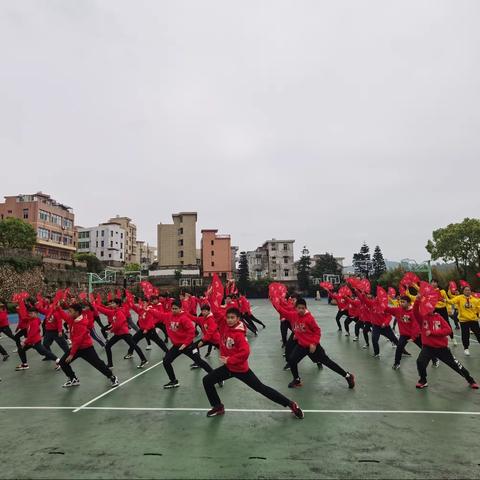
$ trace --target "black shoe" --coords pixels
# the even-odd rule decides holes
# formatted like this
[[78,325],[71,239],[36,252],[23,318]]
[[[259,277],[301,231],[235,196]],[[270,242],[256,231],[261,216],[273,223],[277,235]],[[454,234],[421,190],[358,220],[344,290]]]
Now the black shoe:
[[412,357],[411,356],[411,354],[409,352],[405,351],[401,354],[404,356]]
[[7,354],[3,356],[3,360],[4,362],[8,360],[10,356],[11,355]]
[[286,371],[290,370],[290,366],[287,362],[283,368],[284,371]]
[[289,383],[288,388],[299,388],[303,386],[303,382],[302,384],[301,379],[296,379]]
[[114,376],[112,376],[110,380],[111,380],[111,387],[114,388],[119,386],[119,382],[118,377]]
[[190,365],[190,369],[192,370],[196,369],[201,368],[200,366],[195,363],[194,363]]
[[319,370],[322,370],[323,368],[323,364],[319,362],[318,364],[317,362],[317,366]]
[[223,388],[224,384],[224,381],[223,380],[219,382],[218,385],[220,388]]
[[423,389],[428,387],[428,384],[426,380],[423,380],[421,379],[417,382],[416,387],[418,389]]
[[349,388],[350,389],[354,389],[355,387],[355,378],[353,374],[349,373],[347,373],[347,377],[346,378]]
[[178,388],[180,386],[178,380],[174,380],[169,382],[162,387],[165,389],[171,389]]
[[139,369],[142,369],[149,363],[148,360],[142,360],[140,364],[136,367]]

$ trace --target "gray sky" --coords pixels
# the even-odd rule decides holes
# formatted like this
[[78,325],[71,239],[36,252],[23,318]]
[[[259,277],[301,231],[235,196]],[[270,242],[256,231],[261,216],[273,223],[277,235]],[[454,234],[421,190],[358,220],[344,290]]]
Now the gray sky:
[[139,228],[139,238],[155,243],[157,222],[169,222],[173,211],[198,210],[200,228],[219,228],[221,233],[230,233],[240,249],[253,249],[268,238],[295,238],[298,251],[305,243],[312,253],[327,251],[350,258],[365,239],[372,246],[380,244],[387,259],[428,258],[424,246],[433,229],[479,213],[480,143],[480,2],[476,0],[387,1],[383,0],[267,0],[150,0],[3,0],[0,4],[0,158],[2,169],[0,196],[42,190],[74,208],[78,224],[89,227],[117,214],[132,216]]

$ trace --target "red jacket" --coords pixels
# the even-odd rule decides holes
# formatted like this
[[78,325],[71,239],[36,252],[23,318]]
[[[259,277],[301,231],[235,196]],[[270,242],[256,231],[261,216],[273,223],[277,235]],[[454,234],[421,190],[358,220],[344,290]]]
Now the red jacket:
[[148,305],[147,306],[143,305],[132,304],[132,309],[137,313],[138,317],[138,324],[139,328],[143,331],[147,331],[152,330],[157,322],[157,320],[153,313],[155,311],[159,311],[154,306]]
[[20,301],[17,309],[19,320],[16,329],[17,331],[22,329],[26,329],[28,325],[29,321],[29,315],[24,302]]
[[152,314],[162,323],[166,326],[168,336],[171,340],[174,346],[189,345],[192,343],[195,337],[195,325],[187,313],[182,311],[177,315],[175,315],[171,312],[162,313],[154,309],[153,308]]
[[[448,337],[452,331],[451,327],[440,314],[434,313],[424,316],[420,313],[417,302],[413,306],[414,315],[421,329],[421,335],[422,345],[434,348],[448,348]],[[430,335],[426,335],[428,331]]]
[[52,306],[47,309],[45,316],[45,329],[49,331],[57,331],[60,335],[63,331],[63,318],[62,309]]
[[42,338],[41,333],[41,320],[37,317],[30,317],[28,322],[27,329],[27,335],[24,343],[27,345],[35,345],[41,342]]
[[239,304],[241,313],[244,314],[250,315],[252,314],[251,307],[250,303],[246,297],[242,295],[242,296],[239,297]]
[[212,305],[212,312],[218,323],[218,327],[220,335],[220,355],[226,359],[226,366],[231,372],[240,373],[246,373],[249,369],[248,358],[250,354],[250,349],[246,335],[246,327],[242,321],[231,327],[226,323],[226,313],[224,309],[218,308]]
[[106,315],[111,326],[111,332],[115,335],[122,335],[129,334],[129,328],[126,315],[124,307],[114,308],[109,308],[99,304],[96,304],[98,311]]
[[[331,293],[330,295],[332,299],[336,301],[338,309],[341,311],[345,311],[348,309],[349,303],[349,298],[339,294],[335,293]],[[358,315],[354,315],[355,318]],[[353,318],[350,314],[349,316]]]
[[74,319],[71,318],[69,322],[70,330],[70,337],[72,344],[70,350],[70,355],[73,356],[80,350],[94,346],[93,345],[93,341],[90,332],[89,321],[87,317],[82,315]]
[[9,321],[8,314],[7,310],[0,310],[0,328],[9,326]]
[[392,315],[397,319],[399,331],[401,336],[405,336],[410,338],[414,341],[420,334],[420,328],[418,323],[414,315],[413,308],[405,309],[401,307],[387,307],[386,312]]
[[279,312],[290,322],[295,339],[301,347],[307,348],[311,345],[318,345],[320,342],[321,334],[321,330],[312,314],[307,309],[305,315],[300,316],[296,310],[292,311],[285,310],[281,307],[279,307]]
[[195,323],[199,325],[202,331],[202,342],[209,342],[219,346],[220,340],[220,335],[217,323],[213,314],[211,313],[205,317],[202,316],[198,317],[192,315],[191,318]]

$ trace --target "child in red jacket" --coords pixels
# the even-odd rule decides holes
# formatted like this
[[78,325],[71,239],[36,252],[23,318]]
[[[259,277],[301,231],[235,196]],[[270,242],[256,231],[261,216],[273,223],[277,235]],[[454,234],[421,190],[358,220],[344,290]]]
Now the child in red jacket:
[[294,380],[289,384],[289,388],[295,388],[303,386],[298,370],[298,364],[305,356],[309,355],[313,359],[337,373],[346,379],[350,389],[353,389],[355,385],[354,375],[344,370],[327,356],[325,350],[320,346],[321,331],[315,319],[307,309],[306,300],[299,298],[296,302],[295,311],[284,310],[281,306],[277,306],[277,310],[289,320],[291,324],[296,344],[287,359]]
[[419,293],[416,300],[413,308],[413,312],[421,330],[421,338],[423,347],[417,360],[417,367],[420,378],[416,385],[416,389],[423,389],[428,387],[427,378],[427,367],[430,361],[437,358],[466,379],[471,389],[478,389],[479,387],[468,371],[453,355],[451,351],[448,347],[448,339],[452,330],[448,322],[439,314],[435,312],[426,315],[422,315],[420,311],[419,304],[421,298]]
[[224,312],[212,305],[212,310],[219,324],[220,336],[220,360],[224,365],[211,372],[203,378],[204,388],[212,408],[207,414],[207,418],[222,415],[226,412],[214,385],[233,377],[237,378],[254,390],[276,403],[285,407],[289,407],[293,414],[300,419],[304,418],[303,412],[298,405],[274,389],[263,384],[249,367],[248,360],[250,350],[246,335],[245,326],[241,320],[241,312],[236,308],[231,308]]
[[26,330],[26,337],[23,343],[18,350],[18,354],[21,360],[21,364],[16,367],[17,371],[25,370],[29,369],[26,353],[29,349],[34,349],[48,360],[55,361],[57,371],[60,367],[58,365],[59,359],[50,351],[45,348],[42,344],[41,325],[41,321],[38,316],[38,312],[34,306],[27,307],[28,317],[24,318]]

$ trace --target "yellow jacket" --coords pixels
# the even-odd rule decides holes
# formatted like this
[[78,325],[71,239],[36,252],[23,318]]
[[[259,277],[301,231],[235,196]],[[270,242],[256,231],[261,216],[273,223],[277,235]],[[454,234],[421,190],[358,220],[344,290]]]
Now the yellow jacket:
[[455,305],[458,310],[458,318],[460,322],[477,321],[480,309],[480,300],[472,296],[468,297],[462,294],[454,297],[450,300],[447,299],[448,303]]

